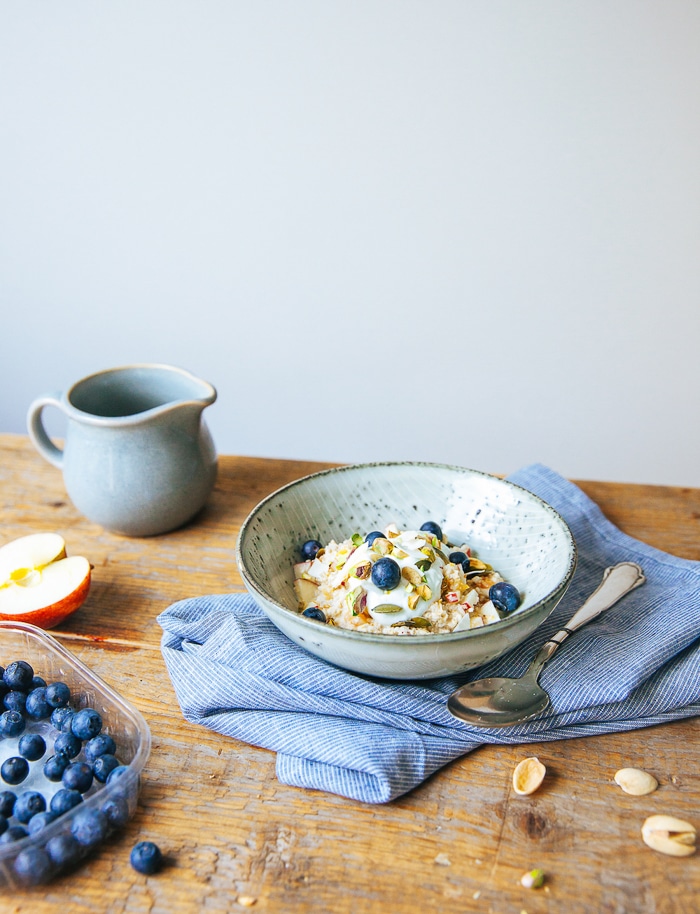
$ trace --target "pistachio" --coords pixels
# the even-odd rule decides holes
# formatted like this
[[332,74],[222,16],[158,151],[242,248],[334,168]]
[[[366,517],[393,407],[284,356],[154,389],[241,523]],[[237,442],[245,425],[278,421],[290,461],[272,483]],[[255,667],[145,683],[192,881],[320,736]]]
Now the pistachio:
[[539,788],[543,780],[546,773],[546,767],[541,763],[537,757],[529,757],[518,763],[513,773],[512,782],[515,793],[519,795],[527,795],[531,794]]
[[428,561],[432,564],[435,560],[435,553],[433,549],[428,546],[424,546],[426,547],[421,547],[420,552],[426,556]]
[[400,532],[396,524],[392,523],[386,529],[386,533],[387,537],[395,538],[400,536]]
[[521,884],[527,888],[540,888],[544,883],[545,875],[543,870],[539,869],[534,869],[527,872],[521,877]]
[[371,571],[371,562],[362,562],[353,568],[350,572],[350,576],[354,577],[361,580],[364,580],[370,577]]
[[359,547],[364,542],[364,538],[358,533],[354,533],[351,538],[352,543],[355,547]]
[[372,551],[381,555],[389,555],[393,550],[393,544],[387,539],[383,537],[377,537],[373,542],[371,547]]
[[373,607],[373,612],[378,613],[387,614],[400,612],[402,611],[402,607],[398,605],[389,603],[384,603]]
[[641,796],[649,794],[656,790],[658,786],[658,781],[650,774],[642,769],[632,768],[624,768],[617,771],[614,777],[615,782],[628,794],[636,796]]
[[430,587],[426,584],[420,584],[416,589],[416,591],[419,595],[421,599],[428,601],[432,599],[432,591]]
[[419,595],[414,592],[409,595],[407,599],[408,608],[412,610],[415,609],[420,599]]
[[653,815],[645,820],[641,830],[644,843],[651,848],[667,855],[682,857],[691,855],[695,852],[696,828],[690,823],[672,816],[660,814],[662,815]]
[[364,591],[362,587],[358,586],[346,595],[346,603],[349,609],[352,611],[353,615],[356,615],[358,611],[357,604]]
[[395,545],[392,553],[395,558],[402,560],[408,558],[408,553],[407,553]]
[[417,586],[423,582],[423,578],[421,572],[414,567],[410,566],[404,566],[401,571],[402,577],[412,585]]

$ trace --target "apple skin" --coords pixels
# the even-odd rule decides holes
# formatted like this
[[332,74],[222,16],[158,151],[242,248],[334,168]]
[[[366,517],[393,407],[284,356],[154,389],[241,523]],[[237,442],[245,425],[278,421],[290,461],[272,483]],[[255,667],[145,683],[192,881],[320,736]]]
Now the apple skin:
[[52,533],[40,533],[26,536],[10,542],[0,548],[0,620],[26,622],[44,629],[52,628],[76,611],[84,602],[89,592],[91,583],[91,566],[87,559],[81,556],[67,557],[64,540],[60,535]]
[[21,613],[0,613],[0,620],[7,621],[19,621],[32,624],[43,629],[49,629],[54,627],[76,611],[85,601],[88,595],[91,583],[91,571],[88,571],[87,576],[79,587],[64,598],[52,605]]

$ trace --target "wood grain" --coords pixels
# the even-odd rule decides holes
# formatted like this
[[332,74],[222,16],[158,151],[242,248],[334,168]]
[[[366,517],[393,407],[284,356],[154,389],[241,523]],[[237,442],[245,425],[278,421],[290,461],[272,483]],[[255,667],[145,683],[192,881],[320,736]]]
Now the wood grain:
[[[94,565],[92,590],[86,604],[52,634],[141,710],[153,731],[153,750],[145,772],[138,811],[125,830],[110,840],[76,872],[39,891],[0,896],[0,913],[49,914],[231,912],[407,912],[454,912],[610,914],[670,914],[700,910],[700,855],[680,860],[661,856],[642,845],[639,828],[647,815],[663,810],[700,824],[699,719],[624,734],[515,747],[484,747],[444,768],[412,793],[386,806],[371,807],[328,794],[285,787],[275,779],[275,754],[218,735],[183,721],[160,654],[157,615],[171,603],[187,597],[243,589],[234,560],[235,539],[243,519],[261,498],[278,487],[327,464],[224,456],[212,500],[192,525],[162,537],[138,540],[110,535],[81,517],[68,501],[59,472],[41,460],[24,437],[3,435],[0,439],[0,543],[39,529],[61,532],[71,553],[86,555]],[[689,559],[700,559],[700,490],[590,482],[579,483],[610,519],[632,536]],[[549,769],[543,787],[530,797],[518,797],[511,789],[511,770],[524,755],[537,755]],[[168,857],[168,867],[156,877],[138,876],[127,862],[131,846],[140,839],[156,840]],[[648,769],[660,780],[660,790],[646,798],[627,797],[613,782],[614,771],[630,764]],[[537,865],[548,873],[544,889],[527,891],[519,883],[522,872]]]

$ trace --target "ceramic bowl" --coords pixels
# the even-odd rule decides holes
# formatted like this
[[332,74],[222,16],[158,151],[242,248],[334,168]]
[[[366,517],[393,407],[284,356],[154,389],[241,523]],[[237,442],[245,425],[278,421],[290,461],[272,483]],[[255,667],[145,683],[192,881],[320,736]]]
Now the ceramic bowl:
[[[476,470],[428,463],[373,463],[335,468],[304,477],[274,492],[255,507],[242,526],[237,543],[237,561],[245,586],[272,622],[295,643],[328,662],[361,674],[401,680],[430,678],[471,670],[505,653],[529,636],[551,613],[565,593],[576,566],[576,545],[568,526],[550,505],[517,485]],[[308,619],[299,613],[293,586],[293,565],[300,560],[299,548],[305,540],[338,541],[394,523],[401,529],[418,529],[427,520],[438,522],[450,543],[468,543],[477,556],[494,567],[521,591],[522,605],[508,617],[484,627],[456,633],[407,636],[354,632]]]

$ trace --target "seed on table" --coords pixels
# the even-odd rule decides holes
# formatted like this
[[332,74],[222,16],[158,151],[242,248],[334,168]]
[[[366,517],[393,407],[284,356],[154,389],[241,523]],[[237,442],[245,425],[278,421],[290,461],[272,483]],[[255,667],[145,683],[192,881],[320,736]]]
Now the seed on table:
[[630,767],[621,769],[616,772],[614,779],[624,792],[631,795],[638,796],[648,795],[658,788],[658,781],[650,774],[644,770]]
[[695,853],[696,828],[690,823],[675,817],[661,814],[648,817],[643,824],[641,829],[643,841],[651,848],[662,853],[673,856],[689,856]]
[[546,771],[546,767],[541,763],[537,757],[530,757],[521,761],[516,767],[513,773],[512,783],[515,793],[519,795],[527,795],[531,794],[539,788],[543,781]]

